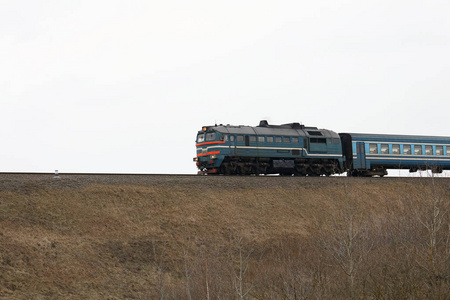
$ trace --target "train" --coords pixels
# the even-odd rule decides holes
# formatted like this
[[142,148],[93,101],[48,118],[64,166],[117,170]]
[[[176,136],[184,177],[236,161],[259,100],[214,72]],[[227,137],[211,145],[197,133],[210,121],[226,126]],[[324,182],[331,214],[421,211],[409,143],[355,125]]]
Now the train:
[[331,130],[314,127],[309,127],[299,123],[290,123],[278,125],[269,124],[266,120],[261,120],[258,126],[237,125],[223,125],[203,126],[197,134],[196,141],[197,156],[193,158],[198,170],[198,174],[237,175],[261,175],[276,174],[290,176],[327,176],[345,173],[349,176],[361,177],[374,176],[382,177],[388,174],[388,169],[409,169],[410,172],[431,169],[433,173],[441,173],[445,170],[450,170],[450,137],[351,133],[337,133]]

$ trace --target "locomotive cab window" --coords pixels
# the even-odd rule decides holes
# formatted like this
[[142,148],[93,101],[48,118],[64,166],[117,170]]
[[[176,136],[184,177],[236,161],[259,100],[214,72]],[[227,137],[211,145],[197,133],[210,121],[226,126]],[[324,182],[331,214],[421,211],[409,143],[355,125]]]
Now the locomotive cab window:
[[216,136],[216,134],[214,133],[207,133],[206,136],[206,141],[211,141],[215,140]]
[[369,144],[369,153],[372,154],[377,154],[378,152],[378,145],[376,144]]
[[198,143],[202,143],[205,139],[205,135],[202,133],[197,136],[197,141]]
[[403,148],[403,154],[407,155],[411,155],[411,145],[404,145]]

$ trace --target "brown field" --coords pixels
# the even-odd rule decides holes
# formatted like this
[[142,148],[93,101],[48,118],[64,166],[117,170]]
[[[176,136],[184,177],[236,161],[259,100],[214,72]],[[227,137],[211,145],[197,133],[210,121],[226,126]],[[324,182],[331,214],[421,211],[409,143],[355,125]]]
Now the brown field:
[[450,178],[344,178],[170,176],[63,175],[55,180],[52,175],[4,175],[0,176],[0,299],[450,299]]

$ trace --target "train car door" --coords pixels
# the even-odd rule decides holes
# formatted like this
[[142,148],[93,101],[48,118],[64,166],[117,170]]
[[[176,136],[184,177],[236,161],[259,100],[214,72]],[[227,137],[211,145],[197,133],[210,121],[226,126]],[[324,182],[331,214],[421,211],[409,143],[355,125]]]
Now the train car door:
[[363,142],[357,142],[356,145],[357,157],[356,162],[355,169],[366,169],[366,162],[365,147],[365,143]]
[[302,156],[304,157],[308,157],[309,149],[308,140],[309,139],[305,138],[303,140],[303,148],[302,153],[303,151]]
[[247,156],[249,141],[249,136],[247,135],[237,135],[236,138],[235,147],[236,145],[236,155],[241,156]]
[[245,135],[244,137],[245,147],[243,153],[243,155],[247,156],[251,156],[253,151],[250,146],[253,141],[249,135]]
[[230,134],[229,139],[229,152],[231,156],[237,155],[236,154],[236,144],[235,140],[236,138],[235,136]]

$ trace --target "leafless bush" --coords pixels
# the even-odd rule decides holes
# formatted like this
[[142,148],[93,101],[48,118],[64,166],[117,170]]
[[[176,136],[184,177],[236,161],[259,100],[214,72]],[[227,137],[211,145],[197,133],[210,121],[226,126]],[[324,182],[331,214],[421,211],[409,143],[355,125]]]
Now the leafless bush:
[[[370,228],[368,227],[367,218],[356,207],[354,197],[351,192],[351,188],[344,184],[343,186],[344,192],[342,198],[334,199],[339,202],[336,214],[330,216],[328,220],[317,221],[318,241],[319,251],[322,252],[330,274],[336,281],[332,287],[335,294],[336,298],[340,297],[350,299],[355,299],[359,297],[363,294],[362,287],[364,283],[365,274],[362,273],[362,263],[368,260],[368,255],[373,246]],[[346,277],[346,282],[341,279]]]

